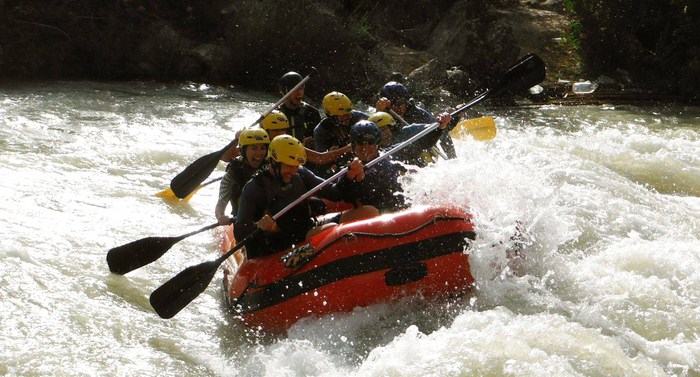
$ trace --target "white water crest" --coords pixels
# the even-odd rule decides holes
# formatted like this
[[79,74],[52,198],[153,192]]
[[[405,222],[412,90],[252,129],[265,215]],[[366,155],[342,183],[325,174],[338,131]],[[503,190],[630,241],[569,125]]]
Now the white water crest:
[[[228,144],[235,131],[249,125],[277,99],[266,94],[198,84],[58,82],[7,86],[0,90],[0,193],[4,198],[0,205],[0,374],[15,376],[74,375],[157,376],[543,376],[700,376],[700,166],[700,109],[695,107],[555,106],[509,109],[475,108],[496,118],[499,135],[491,141],[457,140],[458,159],[438,162],[405,178],[404,188],[415,203],[452,204],[470,209],[475,217],[477,237],[468,250],[477,287],[471,294],[448,302],[428,302],[417,297],[325,317],[303,319],[284,337],[264,336],[241,325],[224,305],[219,274],[205,292],[171,320],[160,319],[147,302],[151,292],[183,269],[217,257],[217,232],[207,232],[182,240],[156,262],[120,277],[109,272],[105,258],[108,249],[149,236],[178,236],[215,222],[213,211],[218,191],[215,184],[201,189],[189,203],[173,204],[153,196],[189,163]],[[525,232],[523,258],[507,258],[517,228]],[[222,175],[223,163],[211,177]]]

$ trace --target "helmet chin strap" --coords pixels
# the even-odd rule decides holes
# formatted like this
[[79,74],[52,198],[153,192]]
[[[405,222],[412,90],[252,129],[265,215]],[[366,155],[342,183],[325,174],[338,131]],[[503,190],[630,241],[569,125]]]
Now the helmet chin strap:
[[274,177],[281,180],[281,164],[271,159],[270,164],[270,170],[273,176]]
[[281,185],[283,190],[285,190],[292,186],[291,185],[291,181],[290,183],[284,182],[284,181],[281,174],[281,164],[280,162],[272,161],[271,163],[270,161],[270,166],[273,176],[279,181]]
[[243,162],[249,164],[251,163],[248,160],[246,152],[248,146],[246,145],[245,145],[240,148],[241,149],[240,151],[242,159]]

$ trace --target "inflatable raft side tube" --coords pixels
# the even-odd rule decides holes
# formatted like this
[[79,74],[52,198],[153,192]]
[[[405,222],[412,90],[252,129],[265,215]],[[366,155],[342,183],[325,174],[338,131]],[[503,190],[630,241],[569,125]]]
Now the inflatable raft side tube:
[[432,238],[404,244],[340,259],[309,271],[281,279],[274,283],[264,287],[248,287],[255,290],[249,293],[243,293],[234,304],[242,315],[261,310],[281,303],[292,298],[336,281],[375,271],[396,269],[408,265],[414,265],[421,261],[455,253],[462,253],[468,246],[468,240],[475,240],[475,232],[457,232]]

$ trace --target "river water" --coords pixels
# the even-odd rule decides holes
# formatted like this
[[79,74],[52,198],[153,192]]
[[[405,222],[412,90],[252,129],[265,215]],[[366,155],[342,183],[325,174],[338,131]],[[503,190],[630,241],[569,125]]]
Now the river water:
[[[235,131],[251,123],[277,99],[264,94],[198,84],[182,84],[62,82],[7,86],[0,89],[0,219],[0,375],[153,376],[545,376],[700,376],[700,109],[690,107],[556,106],[510,109],[477,108],[496,118],[499,134],[493,141],[479,142],[467,138],[456,142],[459,159],[439,162],[413,175],[403,185],[415,203],[449,203],[470,208],[475,213],[478,236],[469,252],[478,289],[456,301],[431,303],[417,298],[300,322],[284,337],[263,336],[242,326],[224,307],[219,274],[203,294],[171,320],[160,319],[147,302],[151,292],[184,268],[215,258],[217,251],[217,232],[207,232],[182,240],[158,261],[123,276],[110,274],[104,257],[110,248],[149,236],[178,236],[214,222],[213,211],[218,190],[214,185],[201,189],[189,203],[172,204],[153,196],[190,162],[227,144]],[[509,260],[505,256],[516,221],[522,222],[528,236],[522,259]],[[212,176],[221,175],[223,163]]]

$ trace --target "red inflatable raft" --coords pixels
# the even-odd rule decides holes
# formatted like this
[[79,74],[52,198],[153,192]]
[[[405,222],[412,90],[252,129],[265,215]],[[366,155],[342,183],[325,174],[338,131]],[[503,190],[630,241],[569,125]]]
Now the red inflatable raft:
[[[329,229],[298,246],[264,258],[246,259],[239,251],[224,262],[224,288],[227,300],[249,326],[259,327],[268,332],[283,332],[301,318],[351,310],[359,306],[366,306],[420,293],[427,299],[459,293],[471,288],[474,282],[466,253],[470,243],[475,237],[471,215],[457,208],[420,206],[366,220],[345,224]],[[228,226],[221,247],[223,254],[233,246],[232,229]]]

